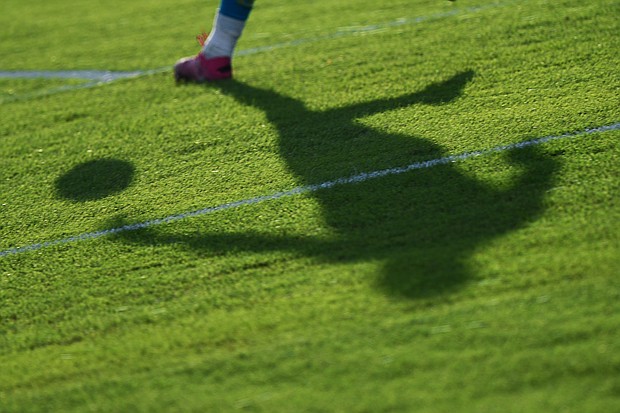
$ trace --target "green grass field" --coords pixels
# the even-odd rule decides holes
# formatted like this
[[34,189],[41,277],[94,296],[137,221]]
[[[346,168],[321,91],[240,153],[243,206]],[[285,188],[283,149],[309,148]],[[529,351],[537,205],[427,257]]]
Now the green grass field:
[[[616,0],[457,0],[371,0],[258,1],[237,49],[234,81],[204,85],[175,85],[170,68],[177,58],[199,51],[194,36],[209,28],[217,0],[106,2],[5,0],[0,7],[0,71],[85,70],[150,71],[154,73],[95,85],[81,78],[0,79],[0,412],[601,412],[620,412],[620,5]],[[357,182],[336,181],[382,170],[392,171],[384,176],[363,175]],[[520,148],[510,144],[573,134]],[[434,160],[467,153],[461,160],[433,165]],[[393,169],[428,161],[405,173]]]

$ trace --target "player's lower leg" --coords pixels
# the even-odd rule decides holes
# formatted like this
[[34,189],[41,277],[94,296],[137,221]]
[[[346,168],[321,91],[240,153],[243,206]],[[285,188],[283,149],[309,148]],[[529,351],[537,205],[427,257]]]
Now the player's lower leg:
[[253,0],[222,0],[214,20],[213,28],[206,41],[200,53],[196,56],[179,60],[174,67],[175,79],[180,80],[199,82],[224,79],[232,77],[231,59],[237,42],[243,31],[247,19],[252,9]]

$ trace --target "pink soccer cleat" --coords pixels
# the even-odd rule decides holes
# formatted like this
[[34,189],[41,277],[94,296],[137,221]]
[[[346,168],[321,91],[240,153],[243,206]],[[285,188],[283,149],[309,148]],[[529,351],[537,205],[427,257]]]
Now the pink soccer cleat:
[[176,81],[186,81],[200,83],[207,81],[213,81],[227,79],[232,77],[231,57],[223,57],[207,58],[201,52],[197,56],[180,59],[174,66],[174,73]]

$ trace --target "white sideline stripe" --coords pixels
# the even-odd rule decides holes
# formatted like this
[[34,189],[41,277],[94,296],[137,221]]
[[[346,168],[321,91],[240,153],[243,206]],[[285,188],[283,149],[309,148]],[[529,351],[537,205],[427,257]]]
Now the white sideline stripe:
[[192,211],[168,216],[143,222],[105,230],[80,234],[66,238],[18,247],[0,251],[0,257],[8,256],[55,246],[81,241],[100,238],[109,235],[141,229],[189,218],[211,214],[216,212],[293,196],[332,188],[336,186],[365,182],[369,180],[392,175],[399,175],[413,170],[424,169],[486,155],[534,146],[557,140],[588,135],[595,133],[620,130],[620,121],[613,124],[560,135],[555,135],[538,138],[516,143],[454,155],[414,163],[404,166],[363,173],[312,185],[302,186],[266,195],[250,198]]
[[131,72],[115,71],[87,70],[66,70],[62,71],[38,70],[27,70],[25,71],[0,71],[0,78],[13,79],[36,79],[40,78],[49,79],[73,79],[94,80],[104,82],[108,82],[119,79],[131,77],[135,77],[143,75],[146,71],[129,71]]
[[[19,72],[15,71],[0,71],[0,80],[6,74],[6,78],[17,79],[33,79],[37,78],[54,79],[65,79],[90,80],[92,81],[80,84],[66,85],[48,89],[44,89],[19,95],[9,96],[0,100],[0,104],[34,98],[44,96],[48,96],[63,92],[92,88],[100,85],[107,84],[123,79],[136,78],[170,71],[169,67],[162,68],[143,71],[127,72],[97,71],[88,71],[82,78],[80,74],[83,71],[25,71]],[[48,76],[37,76],[37,74],[44,74]],[[74,75],[75,73],[75,77],[69,77]],[[92,75],[92,78],[87,77]]]
[[262,46],[243,50],[235,53],[235,56],[244,56],[283,48],[296,46],[315,42],[323,40],[330,40],[353,35],[377,32],[386,29],[402,26],[417,24],[433,20],[450,17],[464,13],[476,13],[490,8],[499,7],[507,3],[493,3],[487,5],[457,9],[413,18],[400,18],[393,21],[363,26],[353,26],[340,28],[336,32],[310,38],[304,38],[266,46]]

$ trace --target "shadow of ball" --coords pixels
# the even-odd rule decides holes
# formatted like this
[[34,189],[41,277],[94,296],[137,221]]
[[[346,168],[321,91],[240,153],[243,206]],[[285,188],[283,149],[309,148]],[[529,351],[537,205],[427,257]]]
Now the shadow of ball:
[[104,198],[122,191],[130,185],[133,179],[134,173],[134,169],[133,165],[125,161],[114,159],[99,159],[79,164],[60,177],[56,181],[56,189],[59,197],[75,201],[86,201]]

